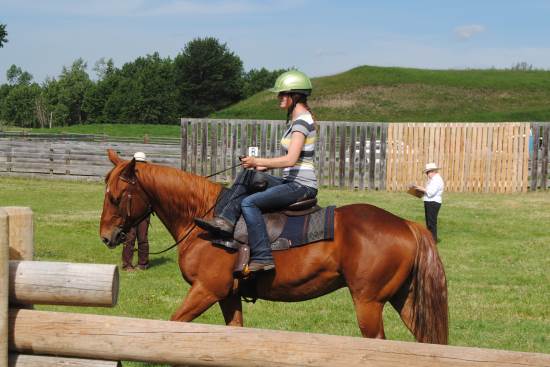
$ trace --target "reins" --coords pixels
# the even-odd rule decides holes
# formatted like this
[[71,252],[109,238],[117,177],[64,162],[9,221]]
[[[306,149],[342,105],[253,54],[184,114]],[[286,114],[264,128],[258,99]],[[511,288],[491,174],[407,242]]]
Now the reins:
[[[156,255],[161,254],[170,250],[178,245],[186,239],[192,232],[195,228],[197,224],[193,224],[183,237],[178,240],[173,244],[165,249],[157,252],[148,252],[148,255]],[[230,167],[207,176],[202,176],[205,178],[209,178],[224,172],[242,165],[242,162],[237,164]],[[219,195],[215,202],[213,206],[208,209],[201,217],[202,219],[215,208],[218,203],[220,199],[221,195]],[[140,221],[137,222],[138,224],[143,220],[150,214],[155,214],[150,204],[149,203],[149,208],[145,215],[142,216]],[[127,211],[130,211],[131,207],[130,204],[131,194],[129,194],[129,200]],[[118,177],[134,185],[136,181],[125,180],[123,177]],[[134,252],[138,251],[138,248],[132,250]],[[149,226],[151,223],[149,220]]]

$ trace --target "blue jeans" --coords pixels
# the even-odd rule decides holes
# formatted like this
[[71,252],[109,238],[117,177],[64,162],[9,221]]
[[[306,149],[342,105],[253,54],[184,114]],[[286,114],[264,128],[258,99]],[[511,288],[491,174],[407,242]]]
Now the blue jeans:
[[231,190],[231,196],[222,210],[218,215],[235,224],[241,214],[241,212],[247,225],[248,235],[248,240],[251,251],[252,260],[262,263],[267,263],[272,261],[272,257],[269,240],[265,223],[262,216],[262,212],[268,210],[276,210],[283,209],[298,201],[315,197],[317,193],[317,189],[302,185],[292,181],[286,181],[280,178],[269,175],[265,175],[267,182],[267,188],[263,191],[254,193],[250,193],[247,188],[246,181],[248,173],[244,170],[237,178]]

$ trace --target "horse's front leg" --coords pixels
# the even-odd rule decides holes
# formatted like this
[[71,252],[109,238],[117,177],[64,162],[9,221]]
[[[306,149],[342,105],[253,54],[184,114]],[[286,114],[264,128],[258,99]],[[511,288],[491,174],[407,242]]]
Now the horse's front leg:
[[220,306],[227,326],[243,326],[242,303],[239,295],[232,295],[228,297],[219,301]]
[[192,285],[181,306],[172,314],[171,319],[173,321],[177,321],[190,322],[199,316],[216,302],[219,301],[219,297],[217,297],[215,293],[206,288],[202,283],[197,281]]

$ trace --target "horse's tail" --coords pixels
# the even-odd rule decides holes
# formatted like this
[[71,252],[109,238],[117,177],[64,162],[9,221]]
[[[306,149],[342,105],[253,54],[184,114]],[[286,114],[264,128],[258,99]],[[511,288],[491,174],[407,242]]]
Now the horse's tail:
[[444,344],[448,344],[448,306],[446,278],[442,262],[439,256],[435,242],[430,232],[420,224],[412,222],[407,222],[417,239],[418,248],[412,273],[411,293],[409,293],[412,314],[410,327],[418,342]]

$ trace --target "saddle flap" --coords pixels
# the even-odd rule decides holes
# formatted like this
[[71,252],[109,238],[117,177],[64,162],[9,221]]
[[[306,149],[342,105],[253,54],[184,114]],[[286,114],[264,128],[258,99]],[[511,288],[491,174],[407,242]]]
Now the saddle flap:
[[[283,230],[287,220],[287,216],[281,213],[278,212],[274,213],[269,213],[263,214],[264,221],[266,226],[270,243],[274,241],[279,237]],[[242,243],[248,243],[248,233],[246,223],[242,215],[237,222],[235,228],[233,238]]]

